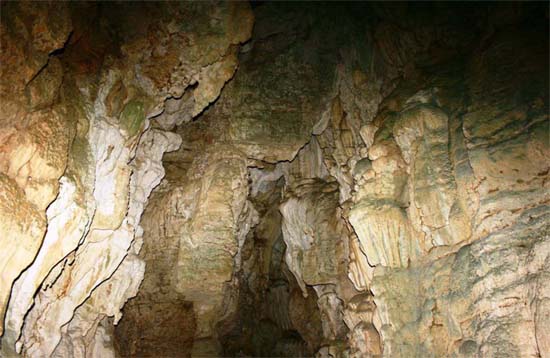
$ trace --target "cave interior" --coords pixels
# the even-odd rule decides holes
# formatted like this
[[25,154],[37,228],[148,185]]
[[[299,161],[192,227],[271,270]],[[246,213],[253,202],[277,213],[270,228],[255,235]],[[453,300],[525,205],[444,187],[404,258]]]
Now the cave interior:
[[0,357],[356,357],[550,357],[549,2],[279,2],[275,1],[63,2],[1,2],[0,112]]

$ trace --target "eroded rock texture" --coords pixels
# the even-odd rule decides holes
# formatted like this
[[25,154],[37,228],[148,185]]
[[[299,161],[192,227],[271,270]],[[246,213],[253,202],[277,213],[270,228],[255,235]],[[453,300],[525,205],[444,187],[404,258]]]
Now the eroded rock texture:
[[[547,101],[548,85],[538,76],[548,73],[547,58],[529,26],[522,27],[520,19],[516,19],[514,31],[503,24],[495,24],[494,34],[481,45],[474,46],[470,55],[454,64],[438,64],[416,88],[399,87],[382,104],[374,123],[380,126],[374,137],[361,177],[365,184],[357,186],[349,216],[368,262],[376,268],[371,286],[378,316],[375,322],[384,343],[384,354],[390,356],[546,356],[547,329],[539,330],[539,302],[546,302],[548,284],[538,285],[548,273],[548,105]],[[517,35],[531,40],[514,42]],[[505,70],[521,66],[520,72]]]
[[114,317],[115,324],[120,318],[120,311],[126,300],[136,294],[146,266],[138,256],[142,242],[140,219],[152,189],[159,184],[165,172],[161,163],[163,153],[176,150],[182,142],[178,134],[150,128],[150,118],[163,111],[166,99],[188,95],[193,108],[189,112],[193,117],[215,99],[236,68],[235,55],[239,44],[251,36],[252,14],[247,4],[151,4],[136,8],[130,4],[2,3],[2,149],[1,153],[2,213],[0,243],[2,247],[2,277],[0,289],[0,311],[2,318],[2,355],[11,356],[17,352],[27,356],[114,356],[106,317]]
[[196,2],[184,3],[42,3],[1,3],[0,164],[0,355],[8,357],[159,357],[250,356],[307,357],[550,357],[549,121],[548,114],[548,4],[436,4]]

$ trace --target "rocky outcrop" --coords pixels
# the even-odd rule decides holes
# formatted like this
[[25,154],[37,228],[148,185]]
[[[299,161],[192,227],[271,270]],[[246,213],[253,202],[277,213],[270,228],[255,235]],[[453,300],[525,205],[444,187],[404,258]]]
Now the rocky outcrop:
[[[63,114],[63,108],[54,105],[63,76],[58,59],[48,60],[48,54],[62,47],[68,37],[72,25],[67,7],[61,3],[51,7],[44,4],[2,4],[2,23],[0,35],[2,40],[0,93],[3,109],[0,121],[1,135],[0,168],[2,205],[1,236],[2,256],[2,278],[0,282],[0,335],[4,327],[3,320],[12,285],[21,272],[30,264],[40,247],[46,227],[46,209],[56,196],[59,189],[59,180],[67,164],[68,148],[73,127]],[[39,19],[28,26],[28,20],[33,18]],[[48,16],[56,20],[51,23],[46,20]],[[41,99],[39,92],[46,93]],[[28,42],[28,46],[21,45]]]
[[[543,313],[547,295],[545,285],[541,283],[547,275],[548,261],[547,218],[539,209],[526,211],[524,218],[512,229],[499,231],[445,256],[434,255],[421,265],[415,265],[407,270],[402,269],[377,271],[372,286],[381,325],[379,329],[384,340],[385,354],[391,356],[442,356],[446,355],[465,356],[542,356],[546,354],[544,343],[547,339],[547,333],[543,325],[547,325],[547,314]],[[416,285],[404,284],[413,281]]]
[[285,192],[284,202],[280,208],[283,219],[282,229],[285,242],[287,247],[285,257],[286,262],[289,268],[294,275],[304,294],[307,295],[306,284],[310,286],[333,284],[338,282],[338,257],[345,257],[343,243],[338,241],[341,237],[345,237],[344,228],[340,227],[336,211],[337,199],[337,185],[329,186],[322,182],[316,182],[312,180],[308,180]]
[[[366,158],[362,160],[349,217],[359,239],[356,257],[363,254],[370,266],[375,266],[374,272],[359,276],[360,265],[352,266],[352,276],[366,277],[376,305],[373,322],[381,336],[385,356],[398,357],[421,356],[525,356],[549,354],[538,337],[547,335],[546,330],[539,331],[541,317],[538,304],[545,301],[546,294],[537,282],[548,272],[547,172],[548,141],[541,135],[549,130],[538,124],[548,121],[547,103],[542,101],[549,89],[536,78],[547,71],[540,44],[526,27],[522,36],[533,41],[517,42],[506,27],[501,27],[493,37],[481,46],[473,48],[471,57],[435,67],[442,70],[424,74],[415,90],[410,83],[397,88],[383,103],[373,124],[378,127]],[[516,66],[522,65],[521,74],[505,70]],[[352,337],[356,345],[365,339]],[[527,95],[524,86],[533,86]]]
[[[0,313],[7,307],[2,344],[3,354],[10,355],[15,351],[30,356],[96,356],[112,353],[106,317],[115,317],[114,323],[120,319],[120,310],[128,298],[135,295],[143,276],[144,264],[137,255],[141,246],[142,229],[139,224],[148,196],[165,174],[161,163],[163,152],[176,150],[182,141],[178,135],[150,128],[150,119],[163,111],[165,98],[181,97],[188,87],[193,104],[190,116],[194,116],[215,99],[237,66],[235,56],[239,44],[249,38],[253,16],[245,4],[228,4],[220,7],[207,3],[185,9],[170,4],[141,8],[112,4],[14,4],[2,5],[2,32],[2,100],[7,106],[1,121],[3,142],[1,154],[2,182],[2,233],[3,261],[9,266],[2,270]],[[204,21],[213,8],[217,10],[216,21]]]
[[[142,256],[150,266],[139,296],[124,312],[132,312],[130,317],[126,319],[125,326],[133,330],[132,318],[136,323],[154,331],[154,324],[159,315],[173,312],[159,305],[173,305],[177,303],[191,305],[190,315],[195,318],[191,337],[194,342],[192,355],[218,354],[215,326],[226,315],[231,315],[227,297],[238,295],[238,287],[231,284],[234,270],[242,265],[241,250],[247,233],[257,220],[257,214],[247,199],[248,187],[246,161],[240,152],[215,151],[196,158],[187,172],[179,178],[169,178],[149,205],[144,221],[146,247]],[[157,347],[153,346],[139,354],[151,355],[171,353],[162,350],[162,340]],[[142,337],[140,332],[136,332],[139,336],[133,336],[135,346]],[[145,314],[145,307],[160,307]],[[126,349],[122,354],[137,354]],[[183,351],[177,355],[184,355]]]
[[204,356],[433,357],[545,357],[550,354],[550,290],[548,123],[548,6],[544,4],[478,4],[474,7],[457,4],[337,4],[205,2],[203,3],[2,3],[0,90],[0,313],[1,356],[41,357]]
[[[312,131],[312,138],[291,163],[279,165],[286,184],[281,208],[287,264],[305,295],[315,288],[325,339],[337,337],[345,340],[349,354],[357,356],[407,356],[546,355],[546,347],[537,336],[546,336],[546,330],[539,331],[541,317],[531,302],[545,302],[546,293],[536,283],[547,274],[547,206],[548,144],[541,134],[548,129],[538,125],[548,121],[546,96],[548,89],[536,76],[546,72],[540,39],[527,28],[521,33],[532,40],[520,44],[507,28],[511,23],[522,24],[522,17],[511,17],[505,23],[491,22],[486,38],[463,32],[458,48],[444,41],[442,48],[434,47],[429,36],[420,46],[415,38],[400,43],[380,30],[396,20],[393,14],[376,25],[374,49],[382,50],[383,62],[378,69],[390,66],[403,67],[405,74],[400,81],[393,81],[391,71],[380,77],[379,96],[357,95],[366,72],[347,70],[345,60],[335,78],[339,93],[329,103]],[[345,262],[355,289],[344,288],[346,279],[326,267],[332,261]],[[319,350],[319,355],[340,354],[334,341]],[[346,227],[346,221],[352,231],[326,240],[322,239],[339,227]],[[340,193],[326,205],[325,197],[330,190],[336,178]],[[509,262],[519,262],[514,275],[504,273]],[[422,14],[433,9],[403,9],[403,13]],[[344,319],[350,333],[335,333]],[[346,250],[335,252],[333,246],[341,239]],[[304,183],[316,183],[317,189],[308,194]],[[452,22],[441,26],[452,32],[459,24]],[[504,69],[522,65],[521,74]],[[325,215],[340,210],[331,223]],[[528,83],[534,84],[531,92],[523,92]],[[515,249],[515,239],[527,246]],[[506,52],[520,49],[522,56]],[[528,250],[537,246],[537,255]],[[483,302],[492,302],[490,310]],[[476,14],[464,21],[474,21]],[[474,271],[463,272],[465,266]]]
[[308,296],[307,286],[313,287],[317,300],[318,309],[321,317],[323,337],[322,347],[319,351],[320,356],[328,356],[341,353],[342,347],[338,347],[346,337],[347,329],[343,320],[343,302],[341,298],[345,294],[345,290],[350,284],[346,276],[347,268],[348,232],[338,207],[338,188],[336,184],[313,179],[306,179],[286,191],[280,210],[283,217],[282,227],[283,235],[286,245],[285,261],[301,289],[304,296]]

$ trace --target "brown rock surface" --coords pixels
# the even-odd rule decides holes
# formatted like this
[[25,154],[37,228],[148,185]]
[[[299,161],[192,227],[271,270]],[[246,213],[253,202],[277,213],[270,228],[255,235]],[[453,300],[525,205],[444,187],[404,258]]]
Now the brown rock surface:
[[[2,69],[1,98],[2,102],[0,168],[2,175],[3,206],[1,243],[3,259],[10,267],[2,271],[0,309],[2,318],[7,305],[6,318],[2,320],[2,354],[11,355],[15,352],[30,356],[68,355],[73,356],[94,356],[114,353],[112,344],[101,347],[100,341],[108,342],[110,331],[107,316],[115,316],[115,324],[120,318],[120,310],[127,299],[135,294],[143,276],[144,264],[137,256],[141,245],[140,218],[150,192],[165,174],[161,164],[163,152],[176,150],[182,140],[175,134],[149,129],[149,118],[161,112],[166,98],[180,95],[193,83],[194,115],[216,98],[224,84],[232,76],[237,64],[234,54],[239,44],[250,36],[253,16],[247,5],[234,3],[218,6],[212,3],[198,4],[187,9],[173,4],[158,6],[151,4],[138,8],[123,4],[2,3]],[[211,16],[213,8],[217,13],[214,21],[203,21]],[[158,61],[159,55],[164,55],[164,62]],[[204,20],[195,19],[198,13]]]
[[204,356],[431,357],[550,357],[550,325],[549,166],[548,4],[355,3],[169,2],[120,3],[2,2],[0,19],[0,355],[29,357]]

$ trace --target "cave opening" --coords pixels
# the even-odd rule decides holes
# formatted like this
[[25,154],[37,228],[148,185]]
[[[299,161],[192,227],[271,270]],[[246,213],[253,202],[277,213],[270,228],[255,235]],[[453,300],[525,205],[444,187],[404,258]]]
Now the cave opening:
[[550,283],[549,76],[549,3],[444,3],[176,1],[172,2],[1,2],[0,115],[0,357],[9,357],[427,357],[550,357]]

